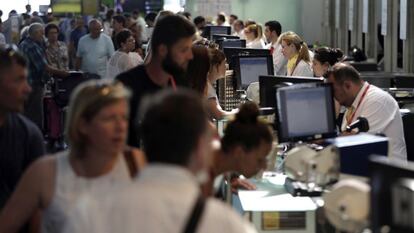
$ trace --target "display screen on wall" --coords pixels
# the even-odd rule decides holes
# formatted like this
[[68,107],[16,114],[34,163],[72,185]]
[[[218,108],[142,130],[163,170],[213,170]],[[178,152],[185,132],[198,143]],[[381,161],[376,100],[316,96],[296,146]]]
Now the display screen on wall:
[[81,14],[82,12],[81,0],[52,0],[51,3],[52,7],[52,11],[55,13],[65,13],[69,12],[72,13],[76,13]]

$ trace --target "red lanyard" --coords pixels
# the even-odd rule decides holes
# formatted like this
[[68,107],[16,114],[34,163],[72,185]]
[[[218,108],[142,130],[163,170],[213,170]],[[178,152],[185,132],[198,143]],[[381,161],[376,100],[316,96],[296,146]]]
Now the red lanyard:
[[347,120],[347,124],[348,126],[351,122],[352,124],[353,117],[354,119],[355,114],[363,100],[366,95],[369,88],[370,88],[370,83],[364,91],[357,105],[357,106],[353,112],[350,118],[349,117],[350,121]]
[[173,77],[174,76],[169,76],[169,80],[171,84],[172,89],[175,91],[177,90],[176,83]]
[[273,44],[270,48],[270,52],[272,56],[274,52],[274,49]]

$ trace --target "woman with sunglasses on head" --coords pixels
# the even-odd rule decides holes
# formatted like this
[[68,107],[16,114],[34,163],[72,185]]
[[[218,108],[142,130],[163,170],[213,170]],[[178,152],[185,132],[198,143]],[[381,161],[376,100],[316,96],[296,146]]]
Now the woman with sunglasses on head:
[[309,52],[309,50],[305,42],[295,33],[291,31],[287,31],[289,32],[282,33],[280,37],[279,41],[282,47],[282,52],[286,59],[288,59],[287,68],[287,76],[298,76],[313,77],[313,74]]
[[39,208],[42,212],[42,232],[61,232],[69,212],[82,195],[89,193],[106,195],[104,190],[108,191],[116,185],[122,186],[131,184],[133,178],[138,171],[145,163],[145,159],[142,153],[134,149],[126,148],[126,141],[128,125],[128,100],[130,93],[119,83],[114,84],[101,81],[90,81],[79,85],[71,96],[66,125],[66,133],[70,149],[52,156],[47,156],[33,163],[22,177],[15,191],[0,215],[0,233],[17,232]]

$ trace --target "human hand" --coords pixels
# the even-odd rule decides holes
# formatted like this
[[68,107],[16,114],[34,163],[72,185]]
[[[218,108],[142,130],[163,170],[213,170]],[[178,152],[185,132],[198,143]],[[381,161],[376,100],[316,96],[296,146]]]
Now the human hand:
[[238,193],[236,192],[240,189],[251,190],[255,190],[256,188],[256,186],[252,183],[246,179],[236,178],[235,178],[231,180],[231,188],[233,193]]

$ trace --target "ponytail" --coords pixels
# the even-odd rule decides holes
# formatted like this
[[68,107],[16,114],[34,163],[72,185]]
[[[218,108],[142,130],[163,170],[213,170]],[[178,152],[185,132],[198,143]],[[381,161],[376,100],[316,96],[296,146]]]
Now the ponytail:
[[303,60],[308,63],[310,63],[310,60],[309,51],[308,47],[306,43],[302,41],[300,44],[299,54],[296,65],[302,60]]

